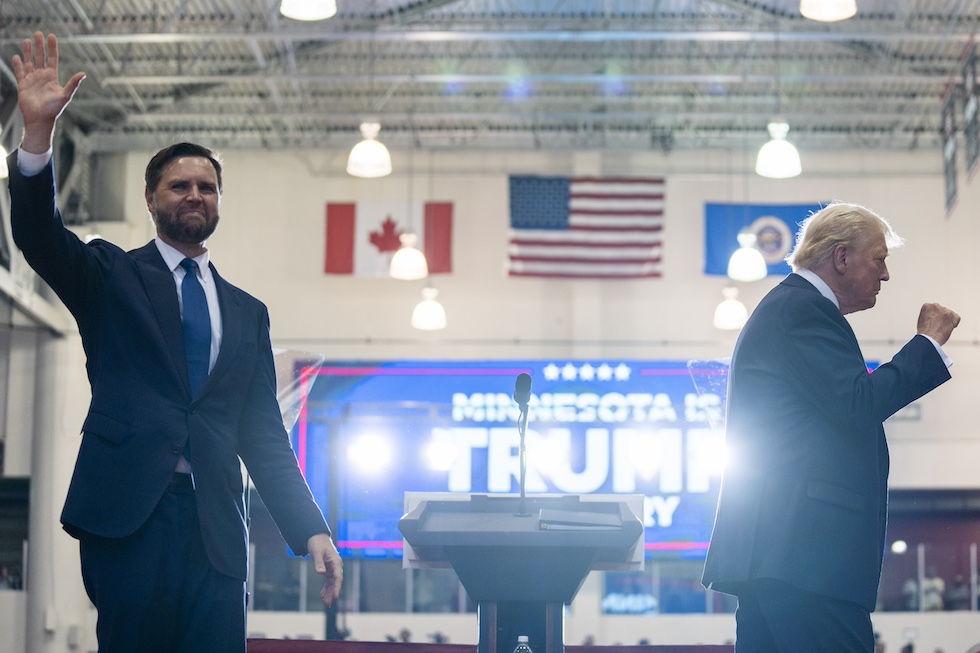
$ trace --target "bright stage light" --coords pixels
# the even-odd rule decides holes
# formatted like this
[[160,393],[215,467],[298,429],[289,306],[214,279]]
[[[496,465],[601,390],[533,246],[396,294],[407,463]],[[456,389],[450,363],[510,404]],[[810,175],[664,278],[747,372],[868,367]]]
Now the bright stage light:
[[704,441],[694,452],[694,464],[698,466],[704,473],[711,475],[721,475],[727,463],[727,451],[723,444],[720,447],[716,442]]
[[908,549],[907,543],[903,540],[897,540],[892,543],[891,548],[892,553],[900,555],[906,553]]
[[367,434],[355,438],[348,447],[347,453],[349,461],[360,470],[367,473],[377,473],[387,468],[392,458],[392,452],[390,444],[387,440],[376,434]]
[[651,479],[661,467],[663,460],[663,443],[651,433],[638,433],[633,435],[629,442],[629,450],[636,473],[645,480]]
[[453,441],[448,437],[434,434],[433,439],[426,448],[426,457],[429,467],[436,471],[449,471],[455,463],[459,455],[459,449]]

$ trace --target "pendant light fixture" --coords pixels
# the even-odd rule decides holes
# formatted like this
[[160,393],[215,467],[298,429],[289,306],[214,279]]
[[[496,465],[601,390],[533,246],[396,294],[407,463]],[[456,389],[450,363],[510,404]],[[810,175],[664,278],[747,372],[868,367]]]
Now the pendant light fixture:
[[769,121],[767,128],[771,139],[763,145],[758,152],[755,170],[758,175],[770,178],[781,179],[794,177],[801,174],[802,168],[799,154],[795,146],[787,140],[790,127],[786,119],[781,116],[782,100],[780,77],[781,64],[780,53],[780,43],[777,22],[777,28],[774,46],[774,89],[776,98],[776,116]]
[[801,14],[806,18],[817,21],[824,22],[834,22],[852,18],[857,12],[856,0],[801,0],[799,9]]
[[779,179],[790,178],[800,175],[802,171],[800,156],[795,146],[786,139],[790,126],[782,117],[774,117],[767,126],[771,139],[761,147],[758,153],[755,170],[758,175],[765,177]]
[[734,280],[748,282],[760,280],[766,277],[768,273],[768,266],[762,253],[755,245],[757,240],[756,235],[748,231],[744,231],[737,236],[739,247],[730,258],[727,269],[727,276]]
[[363,139],[352,148],[348,159],[346,171],[353,176],[365,178],[376,178],[389,175],[392,171],[392,165],[389,151],[377,138],[381,127],[379,123],[373,122],[365,122],[360,125],[360,129]]
[[718,329],[723,330],[737,330],[742,328],[748,318],[748,313],[746,307],[738,299],[738,290],[734,287],[730,286],[723,288],[722,293],[724,298],[722,302],[716,307],[713,318],[713,326]]
[[329,19],[337,13],[337,6],[335,0],[282,0],[280,7],[280,13],[285,17],[301,21],[317,21]]
[[410,233],[403,233],[400,237],[401,247],[394,254],[390,263],[389,274],[392,278],[404,280],[415,280],[424,278],[428,276],[427,262],[423,252],[416,247],[417,241],[417,235]]
[[413,328],[421,330],[440,330],[446,328],[447,324],[447,319],[445,311],[443,307],[437,300],[438,291],[435,288],[427,287],[422,290],[423,300],[414,308],[411,320],[411,324]]

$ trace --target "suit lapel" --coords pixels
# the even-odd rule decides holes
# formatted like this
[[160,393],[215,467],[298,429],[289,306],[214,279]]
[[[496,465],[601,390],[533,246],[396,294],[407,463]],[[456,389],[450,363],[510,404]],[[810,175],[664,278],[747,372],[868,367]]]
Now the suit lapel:
[[190,392],[186,364],[178,299],[172,271],[168,269],[154,242],[130,252],[135,261],[146,292],[156,317],[159,327],[171,356],[175,371],[182,380],[188,396]]
[[208,392],[213,383],[217,382],[227,371],[241,343],[244,318],[243,306],[235,288],[221,277],[214,266],[209,265],[215,282],[220,305],[222,337],[219,353],[214,366],[202,390],[202,395]]
[[[140,275],[171,357],[175,370],[183,382],[186,392],[190,395],[178,298],[172,271],[168,269],[155,244],[151,243],[130,252],[136,262]],[[202,396],[208,392],[213,383],[226,373],[241,343],[244,318],[244,309],[235,288],[219,276],[214,266],[210,265],[218,296],[221,314],[222,340],[217,360],[201,392]]]

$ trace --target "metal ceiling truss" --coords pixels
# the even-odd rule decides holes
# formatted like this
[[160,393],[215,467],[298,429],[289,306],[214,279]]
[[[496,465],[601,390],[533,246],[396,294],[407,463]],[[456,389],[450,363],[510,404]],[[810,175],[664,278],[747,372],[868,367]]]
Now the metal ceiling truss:
[[[1,0],[0,42],[11,55],[23,37],[36,30],[59,33],[64,75],[82,69],[89,75],[64,118],[87,153],[158,147],[179,137],[227,148],[349,148],[358,138],[358,123],[371,116],[382,122],[381,139],[393,148],[560,149],[698,150],[755,148],[765,139],[768,119],[778,113],[789,120],[792,140],[802,149],[939,150],[939,103],[949,87],[955,92],[962,56],[980,22],[978,2],[859,0],[859,16],[839,24],[818,24],[797,15],[797,0],[751,1],[727,0],[456,0],[343,2],[336,18],[311,25],[280,18],[275,0]],[[12,74],[3,62],[0,95],[10,97]]]

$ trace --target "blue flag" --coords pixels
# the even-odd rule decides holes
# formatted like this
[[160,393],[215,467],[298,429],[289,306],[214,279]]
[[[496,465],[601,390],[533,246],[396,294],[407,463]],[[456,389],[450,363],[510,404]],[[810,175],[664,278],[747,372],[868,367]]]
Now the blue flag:
[[792,271],[783,259],[792,250],[800,224],[808,217],[822,208],[821,204],[719,204],[705,203],[705,275],[727,275],[727,268],[730,257],[739,247],[737,236],[744,229],[756,234],[756,244],[767,262],[769,275],[786,275]]

